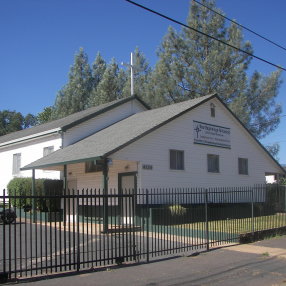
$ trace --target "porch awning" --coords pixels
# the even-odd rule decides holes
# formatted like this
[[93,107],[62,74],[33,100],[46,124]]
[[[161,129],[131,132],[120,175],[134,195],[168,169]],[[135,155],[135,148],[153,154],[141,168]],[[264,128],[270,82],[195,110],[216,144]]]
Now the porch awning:
[[108,156],[121,149],[165,124],[213,97],[217,95],[209,95],[206,96],[156,109],[137,113],[102,130],[86,138],[63,149],[58,150],[48,155],[21,168],[21,170],[38,169],[54,166],[76,163],[103,158]]

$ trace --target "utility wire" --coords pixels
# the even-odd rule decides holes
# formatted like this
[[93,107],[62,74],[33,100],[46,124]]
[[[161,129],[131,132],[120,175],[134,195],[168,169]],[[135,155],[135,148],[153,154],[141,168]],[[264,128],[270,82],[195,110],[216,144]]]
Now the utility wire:
[[230,47],[237,50],[238,51],[246,54],[261,61],[280,69],[284,71],[286,71],[286,69],[282,67],[264,59],[253,54],[237,47],[230,44],[226,42],[216,38],[201,31],[187,25],[181,22],[163,14],[151,9],[144,6],[133,1],[129,0],[124,0],[132,4],[150,12],[168,20],[175,23],[192,30],[196,32],[212,39]]
[[199,2],[200,1],[194,0],[193,1],[202,6],[206,8],[214,13],[235,24],[238,26],[239,26],[248,31],[265,40],[286,51],[286,48],[265,37],[258,33],[235,21],[227,17],[204,4]]

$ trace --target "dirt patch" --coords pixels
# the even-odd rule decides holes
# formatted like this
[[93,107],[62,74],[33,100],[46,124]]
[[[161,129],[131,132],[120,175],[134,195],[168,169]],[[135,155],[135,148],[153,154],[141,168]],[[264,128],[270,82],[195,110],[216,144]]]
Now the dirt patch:
[[269,257],[273,256],[286,259],[286,249],[282,248],[267,247],[263,246],[258,246],[251,244],[242,244],[244,245],[239,245],[228,248],[228,250],[246,253],[256,254],[260,254],[260,255]]

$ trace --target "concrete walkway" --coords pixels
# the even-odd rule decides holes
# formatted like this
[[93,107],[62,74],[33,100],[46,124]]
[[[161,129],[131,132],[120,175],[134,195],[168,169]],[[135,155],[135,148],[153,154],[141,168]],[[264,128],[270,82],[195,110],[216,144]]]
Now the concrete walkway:
[[106,268],[102,270],[74,275],[66,276],[55,276],[51,278],[33,282],[28,280],[25,284],[36,286],[41,285],[82,286],[86,285],[101,286],[106,285],[126,286],[128,285],[149,286],[194,285],[255,285],[259,286],[270,285],[281,285],[286,286],[286,236],[284,236],[245,245],[237,245],[214,250],[206,253],[202,253],[197,256],[182,256],[175,258],[158,261],[147,264],[138,264],[128,265],[116,268]]

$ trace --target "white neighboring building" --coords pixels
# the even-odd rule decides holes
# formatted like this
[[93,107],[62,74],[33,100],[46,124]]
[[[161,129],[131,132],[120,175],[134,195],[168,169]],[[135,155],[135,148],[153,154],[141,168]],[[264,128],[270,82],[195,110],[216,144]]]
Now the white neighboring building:
[[87,188],[91,189],[105,188],[109,189],[138,188],[206,187],[239,186],[251,186],[265,183],[265,174],[285,175],[285,171],[279,164],[243,125],[220,99],[217,95],[210,95],[152,110],[137,113],[108,127],[101,130],[86,138],[57,151],[24,167],[23,170],[39,169],[48,170],[65,170],[65,179],[69,188],[80,189]]
[[[27,129],[5,135],[0,137],[0,197],[7,186],[8,182],[15,177],[32,177],[32,170],[21,170],[22,167],[40,158],[76,142],[92,134],[136,113],[148,109],[148,106],[137,97],[133,96],[128,98],[121,99],[76,113],[61,119]],[[61,172],[50,170],[39,170],[35,172],[36,178],[41,178],[60,179],[62,176]]]
[[[266,183],[270,184],[274,184],[278,182],[279,182],[279,176],[276,174],[266,174]],[[282,165],[282,166],[284,169],[286,173],[286,165]]]

